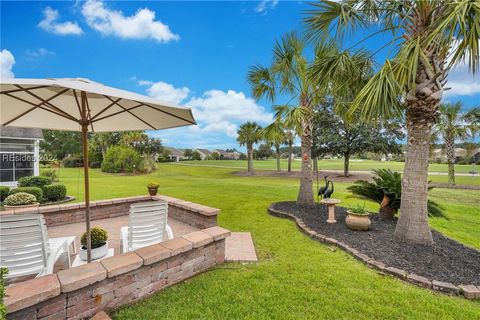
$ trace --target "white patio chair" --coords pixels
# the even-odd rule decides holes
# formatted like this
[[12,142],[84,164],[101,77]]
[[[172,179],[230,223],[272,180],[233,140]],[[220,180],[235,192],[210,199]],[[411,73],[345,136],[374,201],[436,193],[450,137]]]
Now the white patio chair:
[[168,239],[172,239],[173,235],[171,227],[167,224],[168,212],[168,206],[167,202],[161,201],[152,201],[148,202],[136,203],[130,206],[129,221],[129,226],[121,227],[121,233],[120,250],[122,253],[132,251],[139,248],[162,242],[164,239],[164,234],[166,233]]
[[75,238],[74,236],[49,239],[43,216],[39,214],[23,215],[0,216],[0,266],[8,268],[7,279],[31,275],[36,275],[36,277],[53,273],[54,265],[57,260],[63,255],[67,255],[68,264],[69,268],[71,264],[69,247],[73,244],[75,249]]

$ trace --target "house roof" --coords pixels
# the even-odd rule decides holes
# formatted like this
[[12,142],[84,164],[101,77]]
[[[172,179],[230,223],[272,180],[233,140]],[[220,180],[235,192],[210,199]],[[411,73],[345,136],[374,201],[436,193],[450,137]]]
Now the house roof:
[[184,155],[184,151],[174,148],[165,148],[169,150],[172,156],[174,156],[183,157]]
[[43,139],[43,136],[42,129],[30,128],[26,128],[7,126],[0,126],[0,137],[18,138],[39,139]]
[[212,152],[207,149],[197,149],[199,148],[195,149],[197,151],[203,154],[208,156],[208,154],[209,156]]

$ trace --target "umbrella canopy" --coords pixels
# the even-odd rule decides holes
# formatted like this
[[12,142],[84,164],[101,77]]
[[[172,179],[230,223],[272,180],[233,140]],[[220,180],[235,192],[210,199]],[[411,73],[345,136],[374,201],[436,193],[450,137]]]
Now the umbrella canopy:
[[156,130],[196,124],[190,109],[178,107],[146,96],[110,87],[85,79],[16,79],[0,79],[0,125],[9,126],[75,131],[82,131],[85,184],[87,251],[88,263],[91,259],[90,218],[89,195],[88,160],[87,132],[100,132],[146,130]]
[[[85,79],[0,79],[0,104],[1,108],[0,119],[0,124],[13,126],[74,131],[81,131],[82,121],[89,124],[88,131],[97,132],[146,130],[155,130],[195,124],[191,109],[181,108],[168,103],[161,102],[153,98],[110,87]],[[86,100],[86,118],[82,113],[82,100]]]

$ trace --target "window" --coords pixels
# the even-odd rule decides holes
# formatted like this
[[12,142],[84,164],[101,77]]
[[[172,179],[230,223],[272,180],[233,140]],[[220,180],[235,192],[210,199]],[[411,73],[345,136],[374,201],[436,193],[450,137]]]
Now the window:
[[34,174],[35,158],[34,149],[35,151],[35,145],[33,140],[14,139],[0,138],[0,182],[13,182],[24,176],[30,176]]

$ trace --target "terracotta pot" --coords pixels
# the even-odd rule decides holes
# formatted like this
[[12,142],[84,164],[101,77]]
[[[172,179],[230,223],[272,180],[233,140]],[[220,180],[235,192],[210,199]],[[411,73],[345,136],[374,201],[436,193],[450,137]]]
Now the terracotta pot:
[[[107,255],[109,248],[108,242],[106,242],[105,245],[95,248],[91,249],[91,259],[94,260],[99,259]],[[79,251],[80,259],[86,261],[87,261],[87,250],[82,246]]]
[[12,209],[31,208],[39,207],[40,204],[38,203],[32,203],[34,204],[24,205],[18,205],[12,206],[6,205],[3,207],[7,210]]
[[349,211],[347,211],[348,214],[345,221],[346,221],[347,227],[353,230],[365,231],[369,229],[371,224],[371,220],[369,219],[369,215],[362,215],[353,213]]
[[159,188],[148,188],[149,194],[150,196],[154,196],[157,195],[158,189]]

